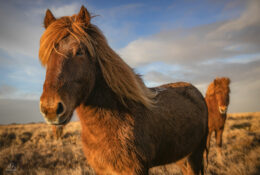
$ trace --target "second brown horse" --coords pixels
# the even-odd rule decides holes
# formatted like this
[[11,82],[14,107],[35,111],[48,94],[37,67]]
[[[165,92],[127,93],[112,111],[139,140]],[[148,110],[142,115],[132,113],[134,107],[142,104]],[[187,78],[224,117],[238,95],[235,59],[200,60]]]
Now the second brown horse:
[[230,79],[225,77],[221,77],[223,78],[217,78],[209,85],[207,90],[205,99],[208,107],[208,121],[209,131],[207,141],[207,148],[209,151],[211,135],[214,131],[215,132],[216,142],[218,147],[218,151],[221,156],[222,137],[224,129],[224,127],[227,115],[227,111],[229,103],[229,96],[230,90],[229,86],[230,82]]

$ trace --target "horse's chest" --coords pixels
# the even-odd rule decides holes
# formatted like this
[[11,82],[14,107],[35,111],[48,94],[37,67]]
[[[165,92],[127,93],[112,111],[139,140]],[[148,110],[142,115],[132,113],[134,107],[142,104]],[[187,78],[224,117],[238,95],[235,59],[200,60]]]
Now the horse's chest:
[[[115,172],[120,172],[129,171],[135,167],[138,161],[135,154],[132,146],[127,140],[131,138],[131,133],[125,133],[121,131],[107,132],[109,131],[103,132],[91,132],[87,130],[82,132],[84,152],[86,156],[88,163],[97,171],[101,171],[112,174],[118,174]],[[118,173],[121,174],[123,173]]]

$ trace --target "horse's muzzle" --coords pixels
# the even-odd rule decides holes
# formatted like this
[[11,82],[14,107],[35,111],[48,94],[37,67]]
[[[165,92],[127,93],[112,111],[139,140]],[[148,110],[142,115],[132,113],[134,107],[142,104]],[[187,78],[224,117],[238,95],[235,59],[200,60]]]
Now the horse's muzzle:
[[219,110],[220,114],[222,114],[223,115],[227,113],[227,106],[219,106]]
[[66,108],[65,104],[61,101],[57,103],[58,104],[52,103],[51,106],[49,102],[46,102],[48,103],[40,101],[40,111],[45,120],[47,124],[58,125],[63,125],[69,122],[71,118],[66,115]]

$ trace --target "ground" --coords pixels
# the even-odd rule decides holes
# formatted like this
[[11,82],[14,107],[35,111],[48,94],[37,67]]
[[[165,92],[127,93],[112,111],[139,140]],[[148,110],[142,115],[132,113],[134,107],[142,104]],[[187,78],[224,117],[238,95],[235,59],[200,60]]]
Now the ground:
[[[90,175],[94,174],[93,170],[87,164],[87,162],[83,154],[80,136],[81,128],[79,122],[70,122],[65,128],[62,138],[58,140],[53,136],[51,126],[44,123],[28,124],[24,124],[0,125],[0,174],[38,174],[42,175],[53,174],[63,174]],[[223,136],[223,142],[222,157],[217,155],[214,136],[214,133],[212,137],[211,146],[209,156],[209,163],[206,169],[206,175],[256,175],[260,174],[260,112],[256,113],[229,114],[228,116]],[[152,168],[150,171],[150,175],[177,175],[181,174],[180,169],[173,164],[164,166]]]

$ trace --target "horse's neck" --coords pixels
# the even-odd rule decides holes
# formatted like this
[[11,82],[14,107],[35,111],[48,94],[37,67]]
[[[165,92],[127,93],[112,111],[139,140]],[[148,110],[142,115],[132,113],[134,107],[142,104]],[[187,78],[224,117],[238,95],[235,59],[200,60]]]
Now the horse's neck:
[[85,123],[85,124],[89,122],[90,120],[93,124],[93,122],[102,123],[103,120],[109,120],[109,118],[118,119],[120,120],[120,117],[122,117],[121,113],[127,113],[127,109],[124,106],[120,101],[115,93],[110,89],[102,78],[98,78],[94,87],[92,91],[89,96],[85,99],[77,109],[77,112],[81,122]]
[[97,125],[99,126],[103,124],[101,123],[107,123],[107,124],[113,119],[120,119],[120,115],[118,111],[114,111],[111,109],[94,106],[86,106],[83,104],[81,104],[77,109],[77,113],[80,119],[80,122],[83,124],[81,125],[92,126]]
[[208,106],[208,108],[216,108],[217,110],[218,106],[217,103],[218,105],[217,100],[215,94],[210,94],[212,95],[206,95],[205,100],[206,98],[206,102]]
[[134,120],[133,116],[129,115],[129,113],[116,109],[98,106],[94,106],[81,104],[77,109],[77,111],[80,121],[82,129],[82,135],[84,138],[88,138],[88,142],[91,143],[96,144],[100,143],[101,138],[102,142],[109,141],[109,138],[114,138],[112,137],[118,134],[116,133],[120,133],[120,128],[128,128],[128,127],[133,125],[134,121]]
[[82,104],[82,105],[87,107],[88,106],[95,107],[101,109],[110,109],[112,110],[122,108],[122,106],[117,96],[108,86],[103,77],[99,76],[96,81],[96,82],[92,91],[87,98],[85,98]]

